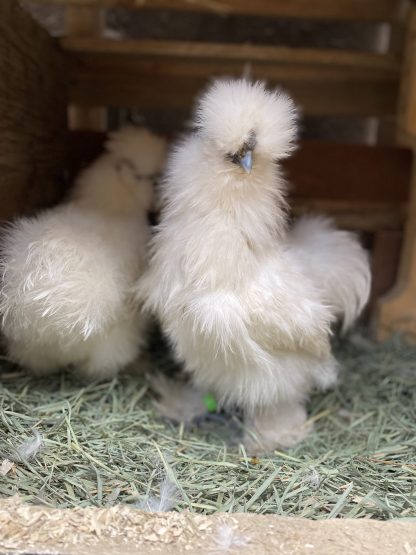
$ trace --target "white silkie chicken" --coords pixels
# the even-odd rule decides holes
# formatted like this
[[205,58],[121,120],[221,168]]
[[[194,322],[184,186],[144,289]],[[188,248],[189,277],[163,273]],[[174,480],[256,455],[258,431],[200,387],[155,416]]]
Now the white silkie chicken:
[[291,446],[304,437],[307,431],[304,402],[312,388],[329,386],[336,379],[337,365],[331,353],[330,341],[331,323],[342,317],[347,328],[361,311],[369,296],[370,274],[367,257],[354,235],[335,229],[329,221],[319,218],[303,218],[288,232],[285,196],[286,186],[278,163],[292,152],[297,134],[296,111],[292,100],[283,93],[268,91],[263,84],[240,80],[215,82],[198,103],[194,124],[197,129],[174,149],[169,159],[163,189],[165,205],[154,242],[151,263],[138,287],[139,295],[149,310],[155,312],[196,387],[214,394],[220,403],[233,404],[244,409],[248,431],[246,441],[252,449],[271,450],[277,445]]
[[145,267],[148,241],[150,236],[147,215],[152,203],[154,178],[164,167],[166,142],[145,129],[128,126],[110,135],[105,153],[81,173],[76,182],[69,201],[34,217],[19,219],[6,230],[2,239],[1,259],[2,273],[0,305],[3,333],[5,337],[9,356],[12,360],[39,374],[49,373],[65,366],[75,366],[83,376],[89,379],[109,378],[135,359],[144,340],[145,317],[140,312],[132,294],[132,288]]

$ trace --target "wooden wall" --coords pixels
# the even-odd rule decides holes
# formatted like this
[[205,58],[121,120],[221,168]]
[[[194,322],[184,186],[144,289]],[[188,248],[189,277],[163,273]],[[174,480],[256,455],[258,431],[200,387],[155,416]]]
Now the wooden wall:
[[21,8],[16,0],[0,0],[0,211],[0,220],[7,220],[18,214],[30,212],[33,208],[46,205],[57,200],[62,193],[63,188],[61,183],[62,171],[66,157],[66,113],[67,99],[66,72],[63,58],[55,41],[33,21],[29,14]]
[[203,11],[215,13],[223,15],[238,14],[309,19],[384,21],[395,20],[400,13],[400,3],[396,0],[258,0],[254,1],[246,0],[36,0],[40,3],[56,4],[76,6],[103,7],[121,7],[131,9],[161,9]]

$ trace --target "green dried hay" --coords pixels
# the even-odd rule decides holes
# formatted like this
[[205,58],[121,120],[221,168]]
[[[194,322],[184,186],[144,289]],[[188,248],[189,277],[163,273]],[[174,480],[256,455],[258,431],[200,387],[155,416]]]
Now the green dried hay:
[[[66,374],[37,381],[20,371],[16,374],[5,360],[1,361],[3,372],[0,376],[0,463],[37,429],[43,436],[43,448],[35,458],[0,466],[0,496],[19,494],[25,501],[63,507],[86,506],[110,506],[118,502],[141,506],[151,496],[158,496],[161,482],[167,478],[179,493],[175,509],[210,514],[219,511],[265,513],[321,519],[340,517],[387,519],[394,518],[416,518],[416,349],[397,337],[381,345],[375,345],[357,333],[349,339],[337,343],[335,347],[342,369],[339,385],[332,391],[314,396],[310,403],[311,418],[315,425],[313,433],[298,447],[286,452],[276,451],[272,457],[249,458],[238,442],[241,432],[241,424],[235,415],[221,421],[213,419],[188,429],[160,420],[154,413],[145,379],[138,375],[126,375],[109,383],[82,386]],[[153,365],[166,369],[172,363],[159,349],[157,357],[153,351]]]

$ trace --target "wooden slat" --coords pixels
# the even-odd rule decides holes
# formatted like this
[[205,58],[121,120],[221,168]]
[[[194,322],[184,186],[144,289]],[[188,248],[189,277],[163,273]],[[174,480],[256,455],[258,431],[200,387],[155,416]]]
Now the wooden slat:
[[332,216],[339,227],[350,229],[368,231],[401,229],[406,218],[412,168],[412,151],[402,148],[377,147],[309,141],[303,144],[295,154],[285,162],[285,167],[291,187],[291,202],[294,214],[322,213]]
[[291,199],[291,206],[293,214],[297,216],[308,214],[321,214],[330,216],[335,222],[338,227],[342,229],[355,230],[374,232],[378,230],[401,230],[406,217],[406,205],[403,203],[393,205],[386,203],[369,203],[358,201],[350,202],[338,200],[336,201],[329,201],[325,199],[312,199],[299,197],[295,199]]
[[1,0],[0,5],[0,206],[0,219],[8,219],[21,212],[29,210],[34,207],[50,203],[58,199],[60,191],[58,180],[63,169],[66,150],[66,79],[65,60],[58,50],[58,46],[44,30],[40,28],[15,0]]
[[66,33],[70,37],[100,37],[105,26],[105,12],[98,8],[78,7],[68,6],[65,13]]
[[416,48],[416,5],[412,11],[408,21],[408,26],[404,59],[402,67],[399,104],[398,109],[398,122],[397,135],[398,141],[402,144],[408,145],[416,150]]
[[[105,10],[97,9],[98,8],[68,6],[65,14],[66,32],[69,37],[75,37],[79,38],[86,37],[100,37],[105,27]],[[107,108],[94,106],[90,107],[71,105],[68,108],[68,123],[70,129],[106,130],[108,122]]]
[[[413,168],[411,179],[411,191],[402,252],[398,279],[394,288],[389,295],[385,297],[378,307],[378,336],[381,340],[394,331],[402,331],[412,337],[413,341],[416,342],[416,163]],[[398,137],[401,143],[412,149],[416,155],[416,105],[415,101],[416,89],[416,5],[414,4],[408,20],[405,55],[402,73],[398,120]]]
[[73,52],[96,54],[110,54],[138,56],[148,56],[205,60],[213,60],[222,59],[242,61],[246,60],[284,64],[294,64],[328,66],[334,69],[338,67],[351,67],[368,71],[379,71],[398,76],[399,72],[398,59],[393,56],[351,51],[321,49],[297,48],[244,44],[216,43],[154,40],[150,39],[134,40],[130,39],[116,40],[94,37],[77,36],[61,38],[61,44],[64,49]]
[[222,15],[237,14],[294,18],[308,18],[328,20],[377,21],[389,21],[398,17],[400,0],[258,0],[252,1],[248,0],[36,0],[43,3],[88,6],[120,7],[132,9],[164,9],[188,11],[201,11],[214,13]]
[[409,198],[412,167],[412,153],[410,149],[394,147],[358,145],[354,144],[332,143],[322,141],[308,141],[302,143],[301,147],[285,163],[285,167],[290,183],[293,183],[292,194],[294,198],[326,199],[330,201],[361,202],[373,204],[382,203],[395,205],[408,203]]
[[370,299],[366,309],[367,314],[371,315],[379,299],[390,290],[396,280],[399,263],[401,247],[403,235],[402,231],[396,230],[380,230],[375,233],[372,250],[371,263],[372,281]]
[[291,202],[295,214],[320,213],[331,215],[339,227],[344,228],[369,231],[401,229],[406,216],[407,205],[409,198],[412,157],[411,151],[403,148],[377,147],[349,144],[341,144],[313,141],[308,141],[290,158],[284,163],[291,188]]
[[119,41],[91,38],[68,38],[62,40],[62,46],[72,57],[73,66],[70,92],[73,102],[88,105],[135,106],[146,108],[188,108],[196,96],[213,76],[241,76],[246,63],[250,61],[252,77],[266,80],[271,84],[281,84],[291,92],[306,114],[315,115],[344,115],[377,116],[394,114],[397,100],[398,78],[398,63],[395,57],[352,52],[244,45],[181,42],[177,41],[133,40]]

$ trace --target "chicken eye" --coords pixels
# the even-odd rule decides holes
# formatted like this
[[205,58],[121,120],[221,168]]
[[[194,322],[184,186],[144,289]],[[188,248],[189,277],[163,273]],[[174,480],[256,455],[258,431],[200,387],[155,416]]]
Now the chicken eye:
[[253,131],[251,131],[247,139],[238,151],[234,153],[227,153],[226,158],[233,163],[237,165],[241,165],[241,159],[246,155],[248,151],[253,151],[257,144],[256,133]]
[[240,163],[241,155],[241,151],[238,152],[233,154],[231,153],[227,153],[226,158],[226,159],[234,164],[239,165]]

